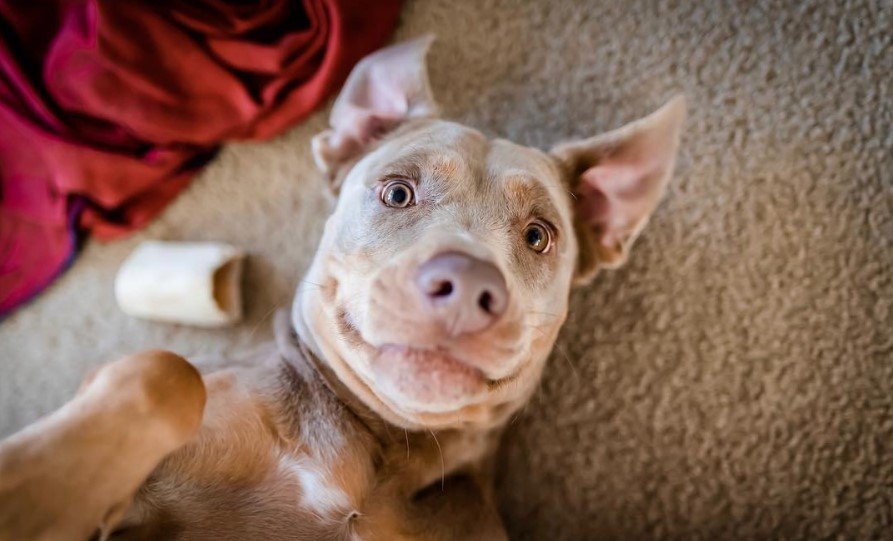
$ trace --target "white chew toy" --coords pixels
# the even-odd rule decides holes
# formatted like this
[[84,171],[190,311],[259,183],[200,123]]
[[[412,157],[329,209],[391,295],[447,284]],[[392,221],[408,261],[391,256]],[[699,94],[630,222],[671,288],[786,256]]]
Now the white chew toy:
[[227,325],[239,320],[242,316],[240,287],[244,254],[241,250],[227,244],[206,242],[173,242],[147,241],[138,246],[120,268],[115,281],[115,295],[120,308],[127,314],[141,318],[211,327]]

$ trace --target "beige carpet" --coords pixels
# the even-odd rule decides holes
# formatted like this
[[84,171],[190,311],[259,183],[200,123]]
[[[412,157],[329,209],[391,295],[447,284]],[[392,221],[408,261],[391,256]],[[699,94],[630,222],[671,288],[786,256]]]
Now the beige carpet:
[[[431,55],[432,83],[448,116],[528,144],[546,146],[561,138],[594,134],[643,115],[680,89],[689,95],[691,108],[676,179],[628,265],[573,294],[572,312],[539,394],[512,426],[505,448],[502,507],[514,538],[551,540],[663,538],[742,539],[889,538],[893,533],[893,80],[893,2],[883,1],[525,2],[469,1],[409,2],[397,38],[433,31],[440,37]],[[57,406],[74,391],[85,368],[134,349],[160,345],[187,354],[243,347],[270,336],[267,320],[273,308],[289,303],[293,286],[311,259],[326,210],[308,151],[309,138],[326,123],[320,114],[270,144],[231,145],[156,223],[132,240],[108,245],[90,243],[72,270],[36,301],[0,325],[0,433],[8,433]],[[111,284],[118,265],[138,241],[146,238],[227,240],[251,250],[247,322],[232,331],[204,331],[127,319],[115,308]]]

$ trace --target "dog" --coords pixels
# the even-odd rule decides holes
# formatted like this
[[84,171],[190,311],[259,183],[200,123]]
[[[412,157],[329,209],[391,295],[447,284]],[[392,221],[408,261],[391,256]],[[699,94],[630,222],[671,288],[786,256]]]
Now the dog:
[[330,128],[312,139],[312,153],[336,199],[314,259],[298,288],[292,310],[275,318],[277,341],[243,357],[197,361],[202,377],[184,358],[162,351],[146,352],[101,368],[63,409],[8,439],[0,448],[0,536],[4,539],[240,539],[501,539],[507,537],[494,502],[495,452],[507,422],[535,391],[567,311],[571,286],[589,283],[600,268],[618,268],[655,209],[671,176],[685,114],[684,98],[676,97],[651,115],[601,136],[559,144],[547,152],[487,137],[475,129],[439,118],[424,63],[432,39],[425,37],[380,50],[356,65],[331,111]]

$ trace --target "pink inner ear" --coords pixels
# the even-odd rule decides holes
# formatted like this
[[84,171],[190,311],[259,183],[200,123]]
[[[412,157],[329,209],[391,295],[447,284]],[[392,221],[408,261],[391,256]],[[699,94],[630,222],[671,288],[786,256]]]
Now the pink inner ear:
[[671,174],[678,145],[681,126],[685,116],[685,102],[683,97],[678,96],[649,116],[611,132],[591,138],[558,145],[552,152],[558,159],[580,173],[576,188],[577,204],[576,213],[581,222],[591,227],[599,242],[607,249],[602,255],[614,265],[622,263],[627,248],[645,224],[657,205]]
[[612,247],[634,234],[641,223],[645,221],[659,199],[663,186],[659,167],[647,167],[648,164],[613,163],[609,163],[593,166],[582,173],[578,190],[581,197],[578,206],[579,215],[586,223],[599,229],[602,243],[607,246]]
[[425,64],[425,56],[431,43],[431,37],[424,37],[383,49],[368,57],[355,67],[333,107],[330,119],[332,132],[327,143],[326,154],[340,160],[357,153],[380,136],[396,127],[399,123],[412,117],[433,115],[437,110],[430,93]]
[[333,145],[350,143],[359,146],[365,146],[393,128],[400,122],[402,116],[398,113],[387,113],[383,108],[375,109],[368,109],[351,106],[341,110],[337,118],[333,116],[332,123],[334,130]]

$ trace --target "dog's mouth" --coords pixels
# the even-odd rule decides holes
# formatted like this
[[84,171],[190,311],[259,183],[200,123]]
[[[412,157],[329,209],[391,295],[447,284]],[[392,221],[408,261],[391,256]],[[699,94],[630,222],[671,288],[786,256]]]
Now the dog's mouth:
[[350,344],[365,353],[364,357],[369,359],[369,375],[378,390],[416,409],[441,412],[456,409],[471,402],[493,385],[483,372],[442,349],[401,344],[389,344],[374,346],[366,341],[348,313],[341,309],[339,316],[341,333]]

